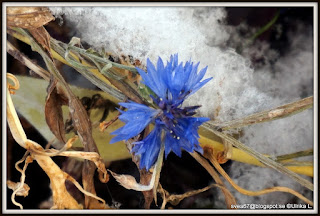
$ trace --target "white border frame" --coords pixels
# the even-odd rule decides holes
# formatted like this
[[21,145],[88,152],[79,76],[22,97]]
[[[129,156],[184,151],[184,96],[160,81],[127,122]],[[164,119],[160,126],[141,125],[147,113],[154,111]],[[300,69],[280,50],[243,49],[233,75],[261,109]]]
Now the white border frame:
[[2,2],[2,32],[5,36],[2,39],[2,61],[3,65],[2,72],[3,77],[2,84],[2,95],[3,99],[2,104],[6,99],[6,75],[5,75],[7,66],[6,49],[5,50],[7,37],[6,34],[6,6],[77,6],[81,7],[90,6],[110,6],[114,7],[135,6],[143,6],[147,7],[162,6],[199,6],[236,7],[313,7],[314,11],[313,23],[314,37],[314,108],[314,161],[314,177],[315,187],[313,199],[315,205],[313,210],[303,210],[299,209],[295,210],[218,210],[214,209],[210,210],[193,209],[183,210],[10,210],[6,209],[7,205],[6,197],[7,193],[6,179],[7,179],[6,155],[7,149],[6,145],[7,141],[6,118],[6,106],[2,105],[2,160],[2,213],[7,214],[45,214],[64,214],[68,213],[77,214],[131,214],[152,214],[156,213],[165,214],[171,213],[182,214],[246,214],[250,213],[271,214],[286,214],[290,213],[295,214],[311,214],[318,213],[318,144],[318,91],[318,2],[296,2],[292,3],[278,2],[245,2],[241,3],[237,2],[207,2],[173,3],[149,2],[143,3],[131,2],[119,2],[99,3],[95,2],[89,3],[80,3],[68,2],[62,3],[58,2],[54,3],[44,2],[14,2],[16,3]]

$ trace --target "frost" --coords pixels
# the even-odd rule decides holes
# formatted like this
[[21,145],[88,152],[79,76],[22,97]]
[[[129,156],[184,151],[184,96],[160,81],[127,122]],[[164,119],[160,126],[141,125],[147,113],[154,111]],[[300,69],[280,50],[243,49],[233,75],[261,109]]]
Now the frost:
[[200,115],[208,116],[220,121],[226,121],[244,116],[261,110],[261,106],[271,99],[265,94],[258,91],[254,85],[253,76],[253,70],[250,66],[250,62],[238,54],[233,50],[230,49],[222,52],[216,48],[211,48],[212,53],[214,49],[216,52],[209,55],[204,55],[201,59],[201,63],[208,62],[209,66],[207,74],[208,77],[212,76],[213,80],[206,84],[203,88],[187,101],[187,104],[193,104],[197,103],[203,105],[200,109]]
[[203,19],[203,17],[196,15],[202,12],[197,9],[187,7],[183,8],[169,7],[95,7],[90,8],[68,7],[50,7],[50,10],[57,16],[64,14],[67,20],[71,22],[74,26],[82,40],[97,48],[105,47],[108,50],[118,54],[130,55],[145,62],[147,57],[154,61],[160,56],[166,60],[172,54],[178,52],[183,59],[188,60],[199,47],[207,42],[214,40],[221,43],[227,39],[227,34],[221,25],[217,23],[217,19],[222,19],[225,15],[225,11],[221,8],[211,8],[209,14],[213,21],[205,22],[212,27],[209,29],[220,29],[224,35],[218,34],[206,40],[206,36],[211,35],[210,31],[198,28],[199,24]]

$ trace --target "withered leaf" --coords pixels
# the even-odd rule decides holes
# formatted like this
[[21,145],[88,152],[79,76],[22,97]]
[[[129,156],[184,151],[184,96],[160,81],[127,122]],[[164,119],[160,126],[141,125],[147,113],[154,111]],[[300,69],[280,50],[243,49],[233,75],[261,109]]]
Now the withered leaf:
[[[92,133],[92,128],[90,119],[86,110],[79,99],[74,95],[69,87],[63,82],[61,82],[67,90],[68,98],[68,103],[70,114],[72,118],[73,124],[82,143],[84,147],[84,151],[89,152],[95,152],[99,154],[99,151],[93,138]],[[96,168],[95,164],[90,161],[85,161],[82,172],[82,178],[84,189],[92,194],[96,194],[94,183],[94,175]],[[99,205],[96,200],[89,196],[85,195],[85,208],[97,208]]]
[[[151,180],[149,185],[145,185],[138,183],[137,182],[133,176],[124,174],[119,174],[115,173],[110,170],[108,170],[116,180],[119,184],[127,189],[132,190],[130,189],[137,191],[148,191],[153,189],[154,185],[154,181],[155,180]],[[154,179],[154,175],[151,177]]]
[[33,28],[29,29],[29,31],[36,41],[44,48],[51,58],[53,61],[53,58],[50,51],[51,48],[50,43],[50,36],[49,34],[43,26],[41,26],[37,28]]
[[45,118],[48,126],[52,132],[60,142],[66,143],[65,131],[64,126],[62,110],[62,105],[67,103],[66,102],[60,94],[58,94],[56,86],[58,81],[52,78],[51,77],[49,85],[47,89],[47,96],[45,106]]
[[48,8],[46,7],[27,7],[23,6],[25,7],[8,7],[6,8],[7,16],[7,26],[10,27],[30,28],[38,28],[42,26],[55,19]]
[[110,170],[108,170],[120,185],[127,189],[131,190],[141,191],[150,190],[153,188],[146,185],[142,185],[138,183],[134,177],[130,175],[120,174],[115,173]]

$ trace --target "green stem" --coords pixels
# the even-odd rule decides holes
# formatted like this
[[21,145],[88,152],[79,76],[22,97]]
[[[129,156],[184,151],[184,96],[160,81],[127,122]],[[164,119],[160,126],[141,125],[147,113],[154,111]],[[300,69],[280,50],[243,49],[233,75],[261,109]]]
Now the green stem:
[[246,43],[245,41],[243,46],[238,49],[240,49],[239,52],[241,52],[243,48],[247,47],[248,46],[253,43],[255,39],[268,30],[277,20],[280,14],[279,10],[274,17],[265,25],[261,28],[252,36],[246,41]]
[[261,28],[251,37],[250,37],[249,41],[252,42],[259,36],[268,30],[277,20],[280,14],[279,10],[274,17],[265,25]]

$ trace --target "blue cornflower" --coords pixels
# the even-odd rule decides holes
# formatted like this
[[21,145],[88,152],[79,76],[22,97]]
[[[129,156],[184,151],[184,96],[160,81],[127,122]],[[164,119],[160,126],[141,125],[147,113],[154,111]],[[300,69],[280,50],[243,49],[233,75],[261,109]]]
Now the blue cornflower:
[[209,118],[199,117],[192,117],[200,106],[192,106],[182,108],[182,102],[213,78],[209,78],[202,81],[208,67],[204,68],[197,74],[199,63],[193,65],[194,62],[178,63],[178,55],[176,54],[170,57],[170,61],[164,66],[162,59],[158,57],[157,68],[147,59],[147,73],[139,68],[136,68],[143,79],[143,83],[147,86],[154,92],[156,96],[151,96],[153,100],[159,109],[154,109],[147,106],[130,101],[129,103],[118,103],[127,109],[127,111],[121,111],[119,119],[126,124],[110,134],[117,136],[112,139],[111,143],[132,138],[142,132],[150,123],[154,123],[154,128],[142,141],[134,142],[134,146],[131,151],[140,156],[140,168],[146,168],[148,171],[155,162],[159,153],[162,139],[165,147],[165,157],[172,151],[177,155],[181,157],[181,148],[191,153],[195,150],[202,153],[202,149],[199,144],[198,128],[204,122],[209,120]]

